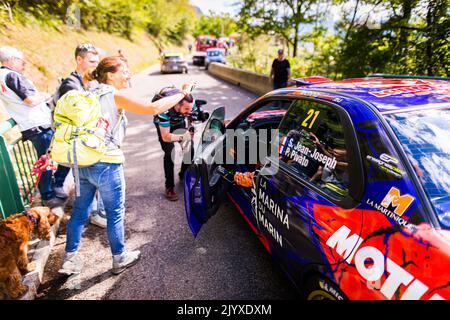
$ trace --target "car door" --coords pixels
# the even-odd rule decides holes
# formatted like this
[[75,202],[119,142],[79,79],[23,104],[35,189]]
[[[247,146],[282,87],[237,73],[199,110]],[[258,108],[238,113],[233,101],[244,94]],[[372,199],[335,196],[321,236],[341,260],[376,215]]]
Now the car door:
[[217,161],[222,155],[224,140],[224,126],[225,108],[221,107],[214,110],[206,124],[195,152],[193,162],[188,169],[185,175],[184,182],[184,191],[185,209],[189,226],[195,237],[200,230],[202,225],[212,216],[216,213],[224,197],[229,184],[223,171],[221,165],[222,161]]
[[[337,105],[306,98],[297,100],[289,109],[279,127],[279,157],[271,157],[256,179],[255,212],[260,230],[268,239],[272,255],[282,266],[294,280],[299,280],[301,272],[313,265],[316,270],[333,278],[332,268],[334,263],[340,263],[341,260],[330,257],[326,243],[335,231],[336,221],[344,221],[361,226],[361,222],[348,212],[357,210],[357,198],[361,195],[354,190],[363,190],[363,182],[361,164],[358,147],[349,116]],[[351,245],[344,250],[344,257],[352,254]]]
[[[216,109],[205,126],[200,141],[195,143],[196,147],[194,162],[187,171],[184,182],[185,208],[189,225],[193,234],[197,235],[201,227],[211,216],[215,214],[228,191],[232,193],[233,201],[245,206],[246,201],[250,207],[250,198],[246,197],[247,193],[237,186],[232,187],[233,176],[236,171],[249,171],[252,166],[230,162],[230,154],[233,148],[228,150],[225,149],[233,139],[237,138],[242,141],[246,140],[245,130],[255,128],[257,123],[271,127],[274,121],[280,121],[293,99],[270,98],[266,100],[256,102],[234,119],[227,129],[235,129],[228,131],[229,135],[224,135],[223,121],[224,117],[224,108]],[[244,213],[250,215],[249,219],[253,225],[251,209]],[[243,132],[241,136],[238,132]],[[223,165],[226,161],[228,165]]]

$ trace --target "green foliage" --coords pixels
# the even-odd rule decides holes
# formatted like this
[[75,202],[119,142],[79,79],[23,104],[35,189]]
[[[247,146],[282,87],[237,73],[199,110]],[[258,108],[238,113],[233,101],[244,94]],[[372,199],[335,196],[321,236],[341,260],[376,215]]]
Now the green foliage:
[[[319,75],[329,77],[336,77],[336,58],[338,54],[339,42],[338,37],[327,32],[327,30],[323,27],[316,27],[309,33],[304,35],[300,42],[313,48],[310,50],[305,49],[301,50],[299,58],[294,64],[292,71],[294,76],[300,76],[304,75],[308,76],[313,75]],[[298,70],[295,66],[299,64],[302,67]]]
[[[343,77],[363,76],[375,72],[437,76],[450,76],[450,58],[449,54],[450,42],[449,0],[443,0],[392,0],[380,2],[390,14],[375,28],[366,21],[360,21],[350,28],[347,27],[346,35],[340,43],[341,49],[338,56],[338,65]],[[343,26],[348,25],[348,20],[340,25],[342,32]]]
[[[167,41],[179,44],[188,33],[192,23],[190,21],[195,18],[195,12],[188,0],[173,0],[169,1],[157,0],[77,0],[73,1],[67,0],[5,0],[13,8],[15,18],[25,24],[33,20],[45,25],[56,27],[66,24],[70,16],[72,22],[79,22],[81,29],[103,31],[119,35],[130,39],[134,28],[146,29],[153,37],[160,37],[159,42]],[[5,20],[4,14],[0,14],[0,19]]]
[[297,56],[297,52],[299,40],[299,35],[302,25],[316,21],[324,14],[319,11],[314,9],[320,8],[320,0],[242,0],[241,4],[239,25],[243,31],[254,37],[264,33],[272,33],[281,37],[285,40],[287,44],[293,47],[292,54],[293,58]]
[[271,39],[267,36],[261,36],[253,40],[248,34],[242,34],[241,38],[237,46],[233,47],[230,52],[231,53],[227,60],[230,65],[235,67],[249,70],[260,73],[268,73],[270,70],[270,65],[273,59],[272,51],[274,51],[273,46],[271,43]]
[[[252,41],[257,49],[262,35],[271,35],[271,39],[282,38],[288,45],[288,50],[296,58],[289,58],[294,76],[321,75],[333,78],[360,77],[377,72],[384,73],[441,76],[450,76],[450,0],[354,0],[349,7],[347,0],[310,1],[308,7],[308,1],[294,0],[279,1],[265,0],[242,0],[238,27],[249,36],[246,41]],[[268,63],[267,54],[243,51],[241,59],[234,59],[233,63],[254,71],[261,70],[267,74],[267,68],[257,67]],[[320,24],[320,16],[313,13],[320,6],[332,5],[340,5],[341,17],[332,30],[328,30]],[[298,32],[298,46],[292,34],[297,22],[299,32],[313,21],[315,26],[310,33]],[[277,55],[275,46],[272,50],[272,59]],[[297,21],[295,12],[304,12],[298,16]],[[295,11],[295,5],[301,5]]]
[[173,27],[169,27],[166,32],[166,37],[168,41],[177,45],[182,45],[182,42],[185,37],[189,31],[189,22],[187,18],[183,18]]
[[196,23],[193,33],[194,37],[201,35],[213,35],[217,37],[224,36],[226,37],[238,31],[237,27],[237,23],[233,17],[229,14],[224,14],[220,15],[210,12],[209,15],[202,15]]

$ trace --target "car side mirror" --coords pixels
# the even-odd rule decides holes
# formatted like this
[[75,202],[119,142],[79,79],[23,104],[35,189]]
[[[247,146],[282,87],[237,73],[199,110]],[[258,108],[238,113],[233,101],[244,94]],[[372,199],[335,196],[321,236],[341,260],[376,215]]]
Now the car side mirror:
[[209,125],[209,129],[219,131],[223,134],[224,132],[225,134],[225,126],[223,122],[217,119],[213,119],[210,123]]

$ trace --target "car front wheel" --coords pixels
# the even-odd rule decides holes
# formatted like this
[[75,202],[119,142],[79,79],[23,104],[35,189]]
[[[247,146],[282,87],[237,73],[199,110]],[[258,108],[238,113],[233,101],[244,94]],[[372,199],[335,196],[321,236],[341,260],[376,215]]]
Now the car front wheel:
[[312,276],[306,280],[305,284],[302,291],[304,296],[307,300],[347,300],[346,296],[342,292],[333,282],[324,277],[320,276]]

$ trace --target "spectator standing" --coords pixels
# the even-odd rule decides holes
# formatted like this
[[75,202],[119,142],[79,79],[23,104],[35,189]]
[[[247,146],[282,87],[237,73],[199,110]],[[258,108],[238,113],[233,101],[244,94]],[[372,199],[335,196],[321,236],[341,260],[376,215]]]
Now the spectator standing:
[[[69,76],[62,81],[58,91],[58,97],[62,97],[66,93],[71,90],[85,91],[85,86],[83,82],[83,75],[93,71],[97,66],[99,62],[99,50],[92,44],[88,43],[78,44],[75,51],[76,70],[72,72]],[[89,217],[90,223],[103,228],[107,228],[106,214],[104,210],[103,203],[97,192],[97,193],[92,204],[92,211]],[[91,87],[96,85],[91,83]]]
[[283,49],[278,49],[278,57],[274,60],[272,64],[270,73],[269,78],[273,86],[273,90],[286,87],[290,81],[291,77],[291,69],[289,61],[285,58]]
[[165,111],[172,107],[188,95],[192,89],[192,85],[184,85],[180,93],[174,95],[149,104],[144,104],[131,100],[116,91],[127,88],[130,79],[130,75],[126,59],[120,56],[110,56],[101,60],[99,64],[95,70],[85,75],[85,81],[97,80],[100,85],[92,91],[100,98],[102,117],[109,125],[107,150],[100,161],[93,165],[79,168],[80,186],[80,193],[75,201],[73,211],[67,226],[66,252],[62,266],[59,272],[68,275],[81,273],[83,262],[78,253],[78,248],[84,227],[89,215],[89,209],[94,197],[96,190],[99,190],[105,208],[107,219],[107,233],[113,260],[112,267],[112,273],[117,274],[134,265],[140,258],[140,250],[129,251],[125,249],[124,219],[125,201],[125,181],[123,169],[124,155],[121,146],[125,133],[127,121],[123,110],[145,115],[155,115]]
[[[54,133],[51,127],[51,112],[46,102],[52,98],[48,93],[40,93],[30,80],[26,78],[23,74],[26,64],[23,53],[19,50],[15,48],[3,45],[0,49],[0,61],[2,65],[0,69],[0,98],[4,103],[6,109],[10,115],[17,123],[22,134],[23,141],[30,140],[36,150],[39,157],[45,154],[50,145]],[[52,171],[47,171],[42,174],[38,187],[43,201],[43,205],[53,208],[63,205],[68,196],[64,191],[63,185],[70,168],[59,166],[53,177]]]

